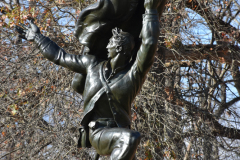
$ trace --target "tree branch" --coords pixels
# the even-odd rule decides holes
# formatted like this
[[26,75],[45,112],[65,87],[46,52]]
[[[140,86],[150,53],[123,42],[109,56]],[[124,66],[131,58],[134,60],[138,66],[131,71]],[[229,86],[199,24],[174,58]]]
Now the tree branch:
[[235,82],[234,83],[239,95],[240,95],[240,82],[239,84],[240,80],[240,74],[239,67],[235,65],[232,65],[232,70],[231,75],[232,73],[233,80],[235,80]]
[[218,136],[225,137],[232,139],[240,139],[240,131],[239,129],[231,128],[230,128],[223,126],[216,121],[214,119],[213,124],[214,127],[212,133],[214,136]]
[[3,0],[0,0],[0,2],[2,2],[5,6],[6,7],[10,10],[12,10],[13,9],[10,3],[9,4]]
[[33,157],[37,154],[44,148],[52,143],[52,141],[49,141],[47,142],[41,146],[38,150],[33,153],[32,156]]
[[[216,117],[207,110],[205,109],[201,109],[191,103],[187,101],[183,100],[185,104],[184,106],[183,106],[190,115],[194,117],[202,117],[200,118],[204,121],[210,122],[212,131],[209,134],[211,135],[225,137],[232,139],[240,139],[240,131],[239,129],[231,128],[226,127],[220,124],[219,123],[216,119]],[[185,133],[184,137],[194,136],[192,135],[199,137],[203,135],[200,133]],[[235,100],[230,103],[232,103],[237,100]]]
[[[168,60],[187,60],[194,61],[204,59],[214,60],[219,61],[222,63],[232,64],[233,60],[236,60],[235,65],[240,66],[240,57],[231,51],[234,50],[240,50],[240,48],[237,46],[220,47],[215,45],[200,45],[194,46],[190,45],[186,45],[185,47],[184,45],[184,49],[180,49],[176,50],[172,49],[165,49],[165,59]],[[158,52],[156,52],[160,55],[162,53]]]
[[240,34],[238,29],[234,27],[229,23],[224,22],[223,20],[219,18],[214,15],[209,7],[205,6],[203,1],[197,0],[190,0],[186,1],[186,6],[190,9],[191,9],[196,12],[203,17],[206,21],[209,27],[215,29],[213,30],[221,31],[226,33],[234,39],[239,43],[240,43]]
[[233,99],[227,103],[223,104],[224,105],[219,106],[218,110],[216,110],[215,115],[217,119],[224,113],[225,109],[227,109],[235,103],[239,101],[240,101],[240,97],[238,97]]

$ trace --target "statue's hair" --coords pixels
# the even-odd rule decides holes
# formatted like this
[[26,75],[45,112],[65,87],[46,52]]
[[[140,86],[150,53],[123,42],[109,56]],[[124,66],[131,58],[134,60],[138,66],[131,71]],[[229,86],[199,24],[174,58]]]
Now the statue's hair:
[[113,37],[116,41],[117,39],[117,44],[120,45],[124,46],[124,49],[128,49],[132,50],[133,49],[135,44],[133,36],[130,33],[124,32],[120,29],[116,27],[117,28],[112,29]]

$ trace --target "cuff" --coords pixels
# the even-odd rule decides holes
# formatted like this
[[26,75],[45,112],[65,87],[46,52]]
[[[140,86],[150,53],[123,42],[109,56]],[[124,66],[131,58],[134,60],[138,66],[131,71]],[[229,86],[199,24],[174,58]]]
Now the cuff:
[[143,21],[159,21],[158,17],[158,13],[156,9],[146,9],[145,14],[143,14]]
[[49,38],[44,36],[40,33],[38,34],[36,34],[36,36],[34,40],[37,44],[38,48],[39,46],[41,50],[43,50],[52,42]]
[[46,37],[44,36],[40,33],[39,33],[37,34],[36,35],[34,40],[38,45],[39,46],[40,46],[42,42],[43,42]]
[[155,9],[146,9],[145,12],[145,14],[158,15],[158,11]]

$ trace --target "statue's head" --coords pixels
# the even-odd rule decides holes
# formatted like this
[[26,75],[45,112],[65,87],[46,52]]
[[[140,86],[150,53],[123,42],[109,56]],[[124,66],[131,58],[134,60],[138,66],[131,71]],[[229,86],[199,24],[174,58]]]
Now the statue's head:
[[122,30],[118,28],[114,28],[112,31],[113,35],[111,39],[110,39],[108,44],[106,48],[107,48],[109,53],[108,57],[110,58],[112,58],[117,54],[123,54],[129,58],[133,55],[131,55],[135,44],[134,39],[134,37],[130,34],[126,32],[123,32]]
[[[106,57],[107,52],[106,47],[112,35],[111,31],[113,27],[118,27],[123,29],[129,32],[134,35],[132,36],[138,37],[141,30],[142,21],[141,17],[143,13],[139,12],[139,14],[135,14],[139,2],[144,0],[98,0],[97,3],[90,5],[86,8],[82,10],[78,18],[75,29],[74,33],[79,42],[90,49],[91,53],[90,54],[101,56],[102,54]],[[141,3],[143,7],[143,2],[141,2]]]

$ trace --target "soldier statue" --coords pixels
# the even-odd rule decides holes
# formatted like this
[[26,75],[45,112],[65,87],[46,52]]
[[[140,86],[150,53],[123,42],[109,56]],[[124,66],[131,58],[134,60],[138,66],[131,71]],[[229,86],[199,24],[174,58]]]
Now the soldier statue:
[[[135,153],[140,142],[141,137],[140,133],[131,129],[131,107],[132,103],[139,92],[145,80],[147,74],[154,60],[154,55],[156,51],[159,35],[159,14],[157,10],[164,0],[146,0],[142,3],[141,0],[99,0],[96,4],[90,6],[81,13],[77,22],[75,32],[76,36],[85,47],[84,53],[80,55],[73,55],[67,53],[55,43],[48,38],[42,35],[38,27],[31,20],[29,28],[23,24],[15,27],[20,37],[30,41],[34,41],[38,46],[44,57],[56,64],[67,68],[77,73],[74,79],[73,84],[76,90],[83,95],[84,102],[84,114],[81,122],[80,133],[80,137],[78,143],[78,147],[93,147],[99,155],[110,155],[110,160],[136,160]],[[127,25],[134,19],[139,24],[135,30]],[[108,44],[103,47],[104,42],[109,33],[112,34]],[[139,13],[141,13],[141,7],[140,2],[145,8],[145,13],[139,17]],[[104,48],[108,51],[103,54],[99,52],[105,52]],[[141,43],[137,42],[140,36]],[[134,14],[138,11],[138,17]],[[99,17],[91,16],[95,14]],[[81,81],[85,81],[82,86]],[[125,31],[129,30],[132,34]],[[123,9],[127,8],[128,12]],[[141,25],[138,21],[141,20]],[[110,10],[112,12],[109,16]]]

